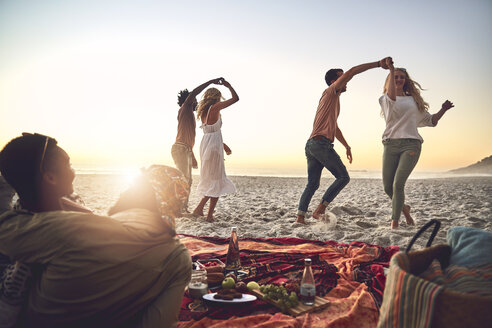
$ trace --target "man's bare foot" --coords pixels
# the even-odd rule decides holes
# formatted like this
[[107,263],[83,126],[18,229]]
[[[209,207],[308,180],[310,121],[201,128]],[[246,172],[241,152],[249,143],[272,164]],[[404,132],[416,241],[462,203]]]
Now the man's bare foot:
[[392,220],[391,227],[391,229],[398,229],[398,221],[394,220]]
[[206,221],[209,222],[214,222],[214,220],[213,216],[207,216]]
[[415,225],[415,223],[413,219],[410,214],[411,207],[410,206],[405,204],[403,207],[402,212],[404,214],[406,221],[407,225]]
[[297,218],[296,223],[306,224],[304,216],[300,215],[298,215]]
[[324,203],[320,203],[314,212],[313,211],[312,217],[313,217],[318,220],[320,220],[325,213],[326,207],[326,206],[322,204]]

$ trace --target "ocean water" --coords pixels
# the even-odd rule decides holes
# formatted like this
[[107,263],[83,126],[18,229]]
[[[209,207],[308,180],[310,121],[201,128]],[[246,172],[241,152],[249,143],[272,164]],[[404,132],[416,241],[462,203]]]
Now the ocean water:
[[132,175],[121,174],[94,173],[90,174],[77,174],[73,184],[75,193],[79,195],[87,206],[93,210],[96,214],[106,214],[109,209],[116,201],[121,193],[131,185],[132,179]]

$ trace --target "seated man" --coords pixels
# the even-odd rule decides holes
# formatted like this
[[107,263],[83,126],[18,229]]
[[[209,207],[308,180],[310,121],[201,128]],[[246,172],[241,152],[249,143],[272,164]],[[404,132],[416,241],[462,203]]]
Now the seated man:
[[[72,211],[63,211],[65,202],[60,198],[73,192],[72,182],[75,175],[70,167],[68,155],[57,145],[54,139],[38,135],[25,135],[11,141],[0,153],[0,170],[4,179],[18,192],[22,206],[27,210],[7,211],[0,214],[0,251],[11,259],[34,266],[32,286],[29,290],[28,303],[21,316],[21,326],[35,327],[175,327],[183,294],[191,276],[191,259],[187,250],[175,236],[171,216],[161,215],[162,203],[153,191],[153,182],[142,177],[138,186],[141,192],[128,192],[133,195],[140,195],[140,204],[134,196],[131,203],[126,203],[123,197],[119,200],[113,216],[99,216],[88,212]],[[70,204],[76,210],[80,210],[76,204]],[[146,173],[147,178],[157,176]]]

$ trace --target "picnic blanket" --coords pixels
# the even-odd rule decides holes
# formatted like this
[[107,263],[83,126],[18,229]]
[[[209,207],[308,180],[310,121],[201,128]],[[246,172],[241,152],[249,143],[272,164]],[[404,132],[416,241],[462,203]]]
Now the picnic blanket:
[[[248,275],[241,280],[245,282],[255,281],[261,284],[300,281],[304,267],[304,259],[308,257],[312,259],[312,267],[315,278],[317,295],[330,301],[330,306],[318,312],[309,313],[294,317],[281,313],[279,309],[262,300],[258,300],[240,305],[230,305],[194,300],[186,292],[181,308],[178,327],[182,328],[257,327],[376,327],[385,283],[384,268],[388,267],[390,258],[400,249],[396,246],[384,247],[358,242],[348,244],[331,241],[317,241],[294,238],[244,238],[239,241],[241,265]],[[215,258],[225,261],[229,239],[180,235],[181,241],[189,250],[194,261]]]

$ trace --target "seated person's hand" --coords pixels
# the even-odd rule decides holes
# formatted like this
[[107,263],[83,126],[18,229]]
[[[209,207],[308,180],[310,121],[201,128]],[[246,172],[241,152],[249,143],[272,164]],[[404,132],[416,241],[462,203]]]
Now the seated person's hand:
[[182,213],[186,199],[189,194],[189,186],[188,181],[178,169],[162,165],[153,165],[146,169],[142,169],[142,173],[129,188],[129,189],[122,193],[114,206],[108,211],[108,215],[112,215],[116,213],[138,208],[148,210],[155,213],[162,219],[158,220],[163,224],[172,236],[176,235],[174,218]]
[[150,210],[150,211],[158,213],[157,203],[155,198],[155,194],[153,190],[151,185],[142,177],[138,177],[134,183],[126,190],[120,194],[120,196],[114,205],[108,210],[108,215],[110,215],[130,209],[137,208],[141,208]]
[[90,209],[81,204],[71,200],[63,196],[60,200],[60,204],[63,210],[68,211],[73,211],[89,213],[94,213]]

